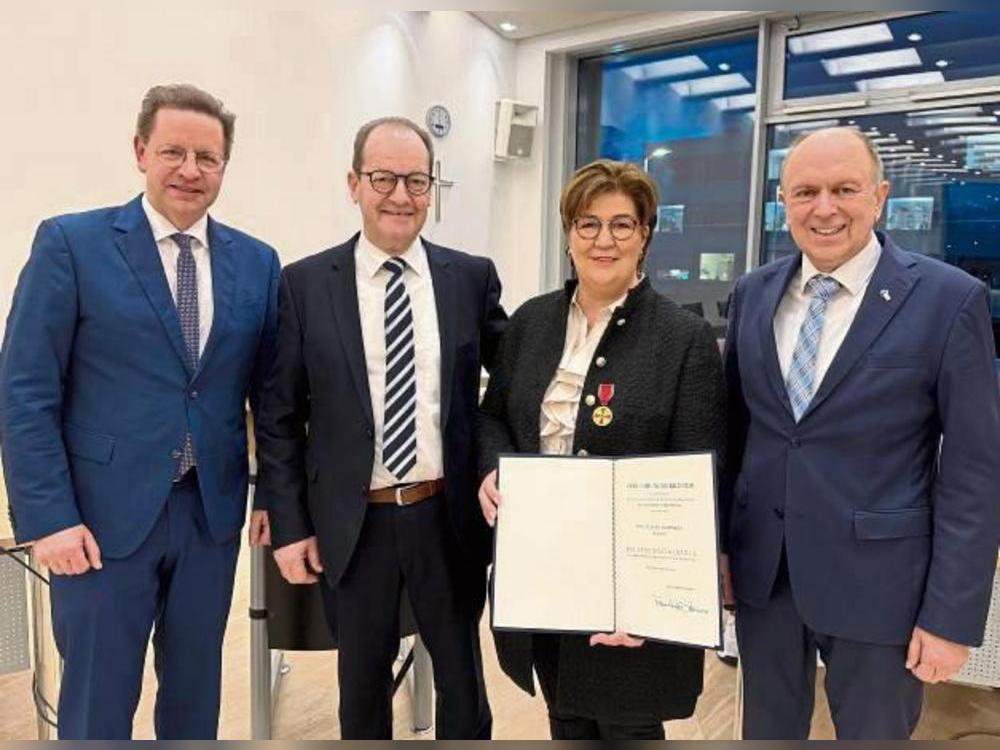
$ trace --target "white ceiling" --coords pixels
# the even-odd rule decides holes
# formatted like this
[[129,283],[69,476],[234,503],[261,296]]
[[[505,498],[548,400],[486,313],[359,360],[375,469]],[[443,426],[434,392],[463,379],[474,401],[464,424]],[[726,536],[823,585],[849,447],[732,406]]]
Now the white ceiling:
[[[472,14],[504,37],[511,39],[522,39],[552,32],[562,31],[591,25],[597,23],[649,12],[648,11],[542,12],[500,11],[480,11]],[[500,25],[504,20],[516,24],[517,29],[511,32],[502,31]]]

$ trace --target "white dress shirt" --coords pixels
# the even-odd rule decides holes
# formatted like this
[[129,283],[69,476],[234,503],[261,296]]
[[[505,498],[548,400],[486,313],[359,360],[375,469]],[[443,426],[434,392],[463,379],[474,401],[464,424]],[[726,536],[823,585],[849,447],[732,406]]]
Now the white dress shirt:
[[[203,352],[211,330],[214,312],[214,303],[211,267],[207,235],[207,213],[184,232],[192,237],[191,250],[195,261],[198,287],[199,321],[199,355]],[[177,303],[177,265],[180,249],[170,235],[182,232],[152,206],[144,194],[141,202],[158,248],[169,288],[175,304]]]
[[547,455],[571,455],[581,396],[586,377],[597,347],[606,330],[615,309],[625,302],[628,293],[600,310],[599,318],[588,330],[588,320],[578,302],[579,286],[574,292],[568,311],[566,334],[562,357],[543,398],[540,415],[540,451]]
[[[859,308],[882,251],[874,232],[869,242],[858,254],[827,275],[837,280],[841,286],[828,301],[817,354],[814,392],[819,389],[826,372],[845,338]],[[823,275],[803,253],[800,271],[791,280],[777,309],[773,323],[774,334],[783,378],[787,380],[795,346],[811,299],[804,287],[814,275]]]
[[[398,257],[406,262],[403,279],[409,297],[414,324],[415,368],[416,376],[416,464],[401,480],[406,483],[443,478],[443,453],[440,420],[440,403],[441,347],[433,284],[426,252],[418,237],[411,246]],[[356,279],[362,332],[375,428],[375,456],[370,487],[374,489],[392,486],[399,482],[385,467],[382,458],[385,399],[385,287],[392,274],[383,267],[383,263],[392,257],[372,244],[362,233],[355,248]]]

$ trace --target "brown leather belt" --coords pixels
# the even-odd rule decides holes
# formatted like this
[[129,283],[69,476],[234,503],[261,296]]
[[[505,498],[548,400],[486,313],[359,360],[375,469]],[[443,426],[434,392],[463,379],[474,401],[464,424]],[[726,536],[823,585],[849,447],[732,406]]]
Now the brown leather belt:
[[405,485],[375,489],[367,491],[367,500],[372,503],[389,504],[404,506],[411,505],[442,493],[446,484],[443,478],[433,480],[423,481]]

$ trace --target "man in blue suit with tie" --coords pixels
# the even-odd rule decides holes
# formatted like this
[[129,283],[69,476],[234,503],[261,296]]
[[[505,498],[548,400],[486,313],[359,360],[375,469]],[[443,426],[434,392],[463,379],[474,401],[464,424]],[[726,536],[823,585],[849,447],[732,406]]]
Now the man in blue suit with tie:
[[743,736],[748,739],[800,739],[808,737],[812,712],[817,650],[826,665],[825,686],[838,739],[904,739],[911,735],[921,712],[922,685],[952,678],[983,635],[1000,537],[1000,405],[987,292],[980,282],[954,267],[902,249],[873,230],[889,194],[878,153],[863,133],[842,127],[815,131],[793,144],[784,163],[780,189],[790,231],[801,253],[772,263],[740,279],[733,293],[725,358],[731,410],[729,468],[720,495],[737,606],[737,630],[745,685]]
[[253,404],[274,355],[279,264],[274,249],[207,216],[218,194],[232,145],[234,118],[215,97],[188,84],[150,88],[141,105],[134,145],[138,168],[145,176],[146,192],[123,206],[55,217],[42,222],[15,291],[0,362],[0,421],[4,469],[16,538],[34,544],[34,558],[50,570],[53,628],[64,666],[58,709],[59,736],[63,739],[129,739],[151,628],[158,681],[154,728],[159,739],[214,739],[218,723],[222,642],[231,599],[248,483],[246,398]]

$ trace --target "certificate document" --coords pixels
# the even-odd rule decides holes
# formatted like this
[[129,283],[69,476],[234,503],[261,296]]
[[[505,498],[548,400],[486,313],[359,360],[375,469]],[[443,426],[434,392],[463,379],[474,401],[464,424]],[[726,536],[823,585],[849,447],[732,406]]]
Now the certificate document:
[[494,555],[492,625],[498,629],[595,633],[621,630],[638,637],[711,648],[721,647],[721,604],[713,453],[698,453],[614,458],[545,456],[504,454],[499,458],[498,483],[502,497],[497,520]]

